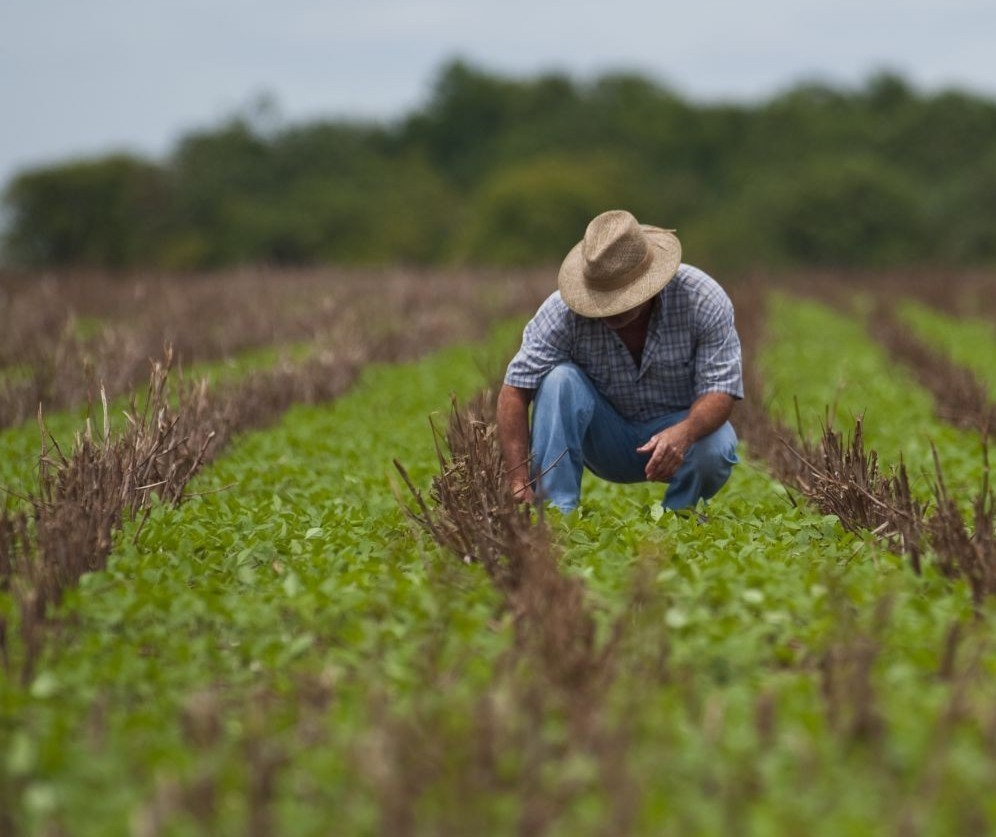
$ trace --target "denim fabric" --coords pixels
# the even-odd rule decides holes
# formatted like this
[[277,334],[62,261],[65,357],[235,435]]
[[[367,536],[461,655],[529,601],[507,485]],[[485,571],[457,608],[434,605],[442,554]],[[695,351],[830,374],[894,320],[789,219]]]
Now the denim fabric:
[[[531,437],[533,477],[539,476],[538,496],[564,511],[573,510],[579,504],[582,474],[585,466],[603,479],[623,483],[643,482],[649,454],[637,454],[636,448],[646,443],[653,435],[685,418],[689,411],[683,410],[646,421],[631,421],[623,418],[601,394],[578,366],[568,363],[555,366],[541,382],[534,398]],[[689,448],[682,465],[669,483],[662,502],[667,509],[693,508],[701,500],[709,499],[725,484],[738,460],[736,450],[737,438],[728,421],[715,432],[699,440]]]

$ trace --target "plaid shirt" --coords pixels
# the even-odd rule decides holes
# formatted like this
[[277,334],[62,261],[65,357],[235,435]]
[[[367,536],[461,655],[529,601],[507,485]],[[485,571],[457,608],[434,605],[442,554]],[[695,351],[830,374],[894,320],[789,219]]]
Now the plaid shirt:
[[551,367],[572,361],[586,373],[597,389],[625,419],[644,421],[689,408],[696,399],[707,392],[719,392],[743,398],[740,342],[735,328],[733,306],[723,289],[704,272],[684,263],[657,297],[639,367],[619,336],[598,319],[582,317],[568,308],[557,291],[550,295],[524,329],[521,348],[509,364],[504,380],[507,385],[535,390]]

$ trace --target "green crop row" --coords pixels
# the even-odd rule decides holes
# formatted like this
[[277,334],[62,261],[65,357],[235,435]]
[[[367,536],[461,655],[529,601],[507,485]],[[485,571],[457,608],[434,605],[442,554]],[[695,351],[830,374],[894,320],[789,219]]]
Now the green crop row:
[[996,327],[991,320],[963,318],[955,318],[937,311],[911,299],[904,299],[898,307],[898,314],[903,321],[940,353],[947,356],[954,362],[970,370],[987,386],[992,400],[996,401]]
[[[0,428],[0,488],[8,492],[7,503],[15,502],[17,498],[31,493],[36,483],[38,459],[43,448],[49,448],[54,444],[67,453],[71,449],[74,437],[89,424],[96,435],[101,436],[106,423],[112,434],[119,433],[127,420],[124,415],[131,411],[130,398],[121,396],[110,400],[105,413],[99,392],[95,392],[91,403],[52,412],[42,410],[43,427],[35,420],[14,427]],[[251,374],[263,372],[285,362],[304,362],[315,349],[307,342],[277,347],[254,348],[233,357],[194,365],[187,369],[177,367],[172,374],[174,381],[205,381],[212,386],[235,382]],[[136,407],[141,411],[147,393],[136,393]]]
[[[969,591],[926,567],[921,577],[871,539],[844,532],[836,519],[815,513],[765,473],[762,463],[744,462],[702,518],[662,512],[660,486],[614,486],[586,476],[584,504],[574,515],[549,514],[563,572],[580,577],[604,648],[617,636],[610,679],[595,713],[601,736],[572,728],[561,706],[529,693],[530,673],[515,668],[514,623],[481,570],[439,550],[407,522],[391,489],[391,459],[400,459],[422,487],[436,468],[428,415],[445,424],[451,392],[467,396],[510,347],[510,333],[501,331],[484,347],[451,349],[416,365],[371,368],[350,395],[324,407],[295,407],[278,427],[243,437],[193,483],[193,498],[178,509],[158,507],[142,530],[125,529],[105,572],[88,575],[59,611],[63,629],[28,686],[0,680],[0,802],[13,807],[27,834],[55,826],[75,835],[128,833],[237,834],[265,822],[273,834],[388,833],[401,821],[416,833],[512,833],[524,828],[532,803],[566,799],[541,829],[551,834],[596,834],[622,828],[636,834],[948,832],[982,831],[996,821],[993,801],[991,612],[973,616]],[[836,402],[838,427],[864,412],[869,440],[889,463],[902,455],[926,472],[932,439],[955,479],[971,484],[978,476],[977,440],[938,425],[927,397],[867,340],[862,325],[817,306],[780,296],[774,303],[764,369],[773,407],[794,424],[795,397],[807,428],[814,432],[826,403]]]
[[[78,833],[107,834],[127,821],[142,798],[150,798],[164,770],[185,778],[198,767],[197,755],[179,729],[183,703],[199,692],[217,687],[239,716],[256,689],[283,695],[307,678],[346,679],[336,710],[342,724],[363,707],[365,679],[409,692],[417,675],[418,636],[440,630],[439,620],[463,639],[492,639],[484,625],[492,609],[487,588],[476,584],[465,591],[458,610],[427,588],[423,561],[385,476],[392,457],[400,456],[423,478],[431,464],[427,415],[446,408],[449,389],[468,395],[480,380],[472,350],[444,352],[425,366],[370,369],[355,394],[329,407],[295,408],[274,431],[248,435],[196,482],[198,496],[179,509],[157,508],[134,544],[134,528],[124,531],[106,572],[88,575],[62,608],[74,627],[54,648],[27,692],[3,682],[8,751],[7,776],[18,782],[29,824],[55,816]],[[106,706],[106,724],[98,747],[85,733],[96,706]],[[218,816],[239,820],[245,809],[232,796]],[[225,740],[239,738],[239,721],[226,721]],[[279,738],[282,722],[278,716],[266,731]],[[239,773],[233,763],[221,772]]]
[[882,466],[904,460],[914,481],[913,487],[923,499],[929,497],[934,476],[933,447],[937,450],[947,477],[966,494],[979,489],[983,468],[979,434],[955,429],[936,417],[932,398],[915,381],[911,372],[891,361],[883,348],[870,337],[861,316],[843,314],[819,303],[772,295],[768,325],[770,339],[760,357],[770,410],[793,428],[800,420],[804,434],[817,438],[827,421],[838,430],[849,430],[857,417],[862,417],[866,448],[878,450]]
[[[616,697],[618,711],[634,725],[628,764],[641,778],[644,803],[636,834],[689,833],[838,834],[896,828],[905,809],[917,824],[934,830],[959,821],[958,805],[986,796],[981,782],[995,778],[984,747],[970,736],[936,752],[939,717],[951,698],[951,687],[937,680],[947,630],[971,617],[968,596],[928,570],[918,581],[902,561],[871,542],[845,534],[836,520],[792,504],[783,488],[747,462],[710,507],[707,521],[666,515],[655,521],[658,491],[638,492],[594,481],[581,519],[565,528],[566,565],[586,579],[594,599],[611,612],[641,566],[649,565],[645,606],[628,614],[626,647]],[[876,651],[867,694],[859,694],[854,681],[839,685],[856,691],[848,697],[828,693],[834,660],[856,653],[863,643]],[[840,720],[857,718],[862,700],[883,720],[882,738],[866,740]],[[931,769],[942,774],[945,791],[926,796]],[[875,613],[891,602],[890,616],[877,628]]]

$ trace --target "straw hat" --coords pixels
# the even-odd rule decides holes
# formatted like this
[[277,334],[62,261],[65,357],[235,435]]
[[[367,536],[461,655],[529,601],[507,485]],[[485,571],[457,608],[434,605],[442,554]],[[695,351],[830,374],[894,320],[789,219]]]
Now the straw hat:
[[675,275],[681,260],[681,245],[673,231],[640,224],[632,214],[623,210],[612,210],[598,215],[588,224],[583,240],[573,247],[563,262],[559,274],[559,289],[563,300],[575,312],[587,317],[610,317],[631,309],[651,298],[667,285]]

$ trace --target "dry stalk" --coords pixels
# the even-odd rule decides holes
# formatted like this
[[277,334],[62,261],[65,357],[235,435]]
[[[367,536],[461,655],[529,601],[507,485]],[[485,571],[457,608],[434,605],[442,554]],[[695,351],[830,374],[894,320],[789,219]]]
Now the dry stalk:
[[[180,504],[191,479],[235,433],[267,424],[297,401],[330,399],[350,386],[367,355],[355,347],[342,352],[327,352],[301,365],[285,365],[212,392],[205,382],[187,383],[180,379],[174,395],[169,385],[173,356],[168,348],[162,361],[152,364],[147,392],[140,406],[133,399],[122,432],[112,433],[108,424],[105,396],[103,433],[95,433],[90,423],[75,438],[72,449],[65,453],[41,426],[45,443],[39,458],[38,487],[29,512],[6,512],[0,516],[0,588],[10,588],[20,615],[17,621],[22,647],[21,678],[30,679],[54,610],[66,590],[77,585],[83,574],[104,568],[116,532],[125,520],[138,520],[136,539],[155,503]],[[12,664],[9,624],[0,623],[0,650],[7,668]]]
[[[597,761],[606,787],[614,788],[619,804],[612,817],[623,832],[635,811],[633,782],[624,766],[628,734],[621,726],[609,727],[604,704],[616,673],[615,654],[623,632],[618,620],[604,643],[598,641],[595,618],[587,605],[581,580],[561,572],[552,536],[541,515],[514,499],[509,489],[494,424],[494,398],[489,391],[462,410],[454,403],[445,439],[434,433],[440,473],[433,479],[428,501],[414,485],[400,463],[396,464],[415,500],[405,508],[412,519],[463,562],[481,564],[514,620],[515,643],[494,690],[510,690],[514,708],[497,721],[490,696],[485,696],[474,719],[481,727],[480,741],[511,743],[522,760],[518,782],[522,805],[519,829],[523,834],[542,834],[583,789],[569,780],[550,785],[550,764],[561,764],[573,753],[586,753]],[[393,818],[391,828],[403,827],[421,790],[406,784],[405,777],[392,774],[391,795],[399,794],[390,810],[407,813]],[[395,764],[406,764],[415,729],[404,723],[387,736]],[[474,756],[482,786],[500,784],[493,745]],[[563,714],[571,732],[564,741],[552,741],[543,731],[552,715]],[[492,727],[500,723],[500,737]]]
[[836,515],[847,530],[854,531],[870,531],[886,541],[891,549],[909,556],[914,570],[920,573],[924,519],[928,509],[911,492],[907,469],[902,461],[887,474],[880,473],[877,451],[865,451],[863,435],[863,418],[857,417],[852,437],[846,441],[844,435],[825,425],[818,453],[810,447],[792,452],[805,466],[805,478],[796,485],[823,513]]
[[950,360],[935,350],[898,321],[884,301],[880,300],[870,320],[871,330],[876,339],[885,346],[892,358],[910,369],[920,384],[933,396],[936,412],[939,418],[955,426],[981,432],[985,437],[991,428],[996,428],[996,407],[990,401],[987,389],[974,373]]
[[362,346],[386,361],[412,356],[459,338],[469,339],[481,333],[495,319],[535,308],[548,277],[540,273],[498,277],[477,272],[427,273],[397,269],[370,271],[314,270],[244,271],[192,276],[107,276],[80,272],[56,276],[18,277],[0,274],[0,428],[31,420],[41,403],[50,412],[87,401],[99,382],[113,398],[126,395],[144,383],[149,357],[156,357],[164,344],[173,345],[178,362],[187,365],[230,357],[259,347],[331,342],[342,345],[338,335],[363,323]]
[[833,431],[828,419],[818,446],[809,442],[799,433],[772,419],[764,404],[764,388],[756,361],[757,348],[763,340],[764,316],[764,291],[755,284],[741,288],[736,298],[737,321],[744,347],[745,399],[737,408],[735,419],[738,433],[753,455],[766,461],[773,474],[786,485],[799,491],[825,513],[837,515],[846,529],[872,531],[888,542],[890,547],[909,556],[915,571],[920,572],[922,525],[925,509],[911,494],[908,475],[903,462],[888,475],[880,474],[877,452],[864,450],[862,419],[858,419],[850,441]]
[[872,633],[868,634],[862,631],[848,630],[844,636],[829,647],[820,660],[820,680],[828,722],[831,728],[848,742],[880,745],[885,729],[885,723],[877,703],[872,677],[874,665],[881,651],[879,638],[886,627],[891,611],[892,601],[887,597],[879,600],[875,610]]
[[996,497],[989,483],[988,445],[984,442],[983,453],[985,464],[982,486],[972,500],[972,526],[967,523],[958,503],[948,490],[938,454],[934,448],[935,479],[933,509],[912,496],[907,472],[903,461],[887,475],[880,474],[876,452],[864,450],[862,419],[858,418],[852,438],[845,442],[841,434],[825,428],[819,455],[794,451],[807,470],[808,478],[796,486],[824,513],[837,515],[844,527],[852,531],[869,531],[886,541],[890,548],[908,556],[915,572],[921,573],[923,550],[930,545],[942,572],[949,577],[963,577],[968,581],[976,609],[980,608],[986,596],[996,593]]
[[511,497],[494,422],[494,396],[488,391],[462,411],[454,402],[445,442],[435,433],[440,473],[433,479],[429,506],[400,464],[396,463],[414,497],[416,508],[408,508],[409,515],[442,545],[468,563],[481,563],[515,617],[519,642],[542,661],[542,668],[559,686],[571,690],[591,685],[606,673],[614,641],[597,651],[595,620],[585,605],[583,585],[577,578],[561,573],[548,526],[533,522],[533,510]]
[[[11,622],[16,622],[23,641],[22,676],[28,677],[41,646],[42,628],[66,588],[76,584],[83,573],[102,567],[123,518],[138,518],[137,538],[156,498],[174,504],[183,501],[190,479],[239,432],[268,425],[294,403],[326,401],[344,392],[367,361],[406,361],[463,334],[477,333],[495,317],[535,304],[537,281],[527,276],[501,287],[496,306],[495,285],[462,274],[434,277],[395,271],[383,275],[310,273],[305,275],[200,277],[197,282],[138,280],[112,283],[99,277],[72,277],[63,282],[23,282],[11,297],[11,328],[0,330],[0,370],[23,369],[30,393],[14,393],[19,377],[0,374],[0,425],[23,418],[25,405],[72,403],[93,391],[93,379],[109,377],[111,394],[131,384],[137,359],[147,364],[148,336],[182,333],[187,360],[209,357],[280,338],[320,337],[317,350],[306,362],[289,362],[210,389],[206,383],[179,383],[171,403],[166,381],[174,354],[154,366],[142,408],[130,407],[127,427],[117,435],[95,433],[89,426],[65,454],[44,431],[38,488],[29,501],[32,511],[0,514],[0,589],[12,588],[21,619],[0,618],[0,654],[10,668]],[[109,350],[99,352],[91,340],[83,351],[76,311],[113,322],[93,339]],[[205,335],[199,344],[186,341],[190,335]],[[81,354],[86,374],[81,385],[79,373]],[[226,311],[221,331],[218,311]],[[379,331],[368,328],[374,322],[383,324]],[[263,296],[273,304],[258,305]],[[130,332],[123,324],[135,320]],[[346,296],[350,306],[337,304]]]
[[936,509],[927,526],[929,540],[938,557],[939,567],[948,577],[963,577],[968,581],[976,609],[980,609],[986,596],[996,593],[996,496],[990,486],[989,473],[988,445],[984,445],[985,466],[981,489],[972,501],[973,525],[970,531],[957,502],[949,492],[943,476],[940,460],[935,449],[934,458],[937,479],[935,485]]
[[[994,498],[988,482],[988,452],[986,441],[990,427],[996,427],[996,413],[979,381],[967,371],[948,362],[898,325],[883,303],[879,305],[871,321],[874,332],[896,359],[910,365],[927,388],[934,393],[938,413],[944,419],[982,432],[986,469],[982,488],[972,501],[974,523],[970,530],[946,485],[935,449],[934,511],[911,493],[908,471],[902,461],[883,475],[876,451],[865,451],[862,418],[857,420],[850,440],[832,430],[828,420],[818,445],[814,445],[781,424],[772,420],[763,405],[763,387],[753,355],[763,338],[763,291],[755,283],[740,287],[736,300],[738,327],[744,344],[746,397],[734,416],[738,432],[753,454],[765,460],[774,474],[785,484],[799,491],[825,513],[836,515],[844,527],[852,531],[868,531],[884,540],[891,549],[908,556],[915,573],[921,571],[923,550],[932,546],[942,571],[950,577],[963,576],[968,580],[976,606],[996,590],[996,536],[994,532]],[[849,292],[843,294],[830,283],[813,281],[809,292],[838,306],[845,305]],[[920,298],[937,303],[935,282],[918,284]],[[877,286],[881,292],[890,282],[886,277]]]
[[109,432],[106,399],[103,435],[95,434],[90,424],[76,436],[71,452],[65,454],[50,436],[39,458],[38,494],[31,499],[32,511],[4,515],[0,529],[19,533],[17,538],[0,538],[1,564],[20,611],[19,625],[24,651],[22,677],[29,678],[42,643],[43,629],[66,589],[77,585],[83,574],[102,568],[112,545],[113,535],[125,519],[148,509],[156,495],[170,502],[178,501],[191,471],[185,464],[203,457],[203,450],[192,450],[179,414],[170,405],[167,381],[173,356],[167,352],[163,362],[154,363],[143,409],[132,403],[125,432],[115,436]]
[[795,432],[785,424],[773,418],[765,402],[764,385],[757,360],[758,351],[764,340],[765,316],[765,290],[757,281],[737,287],[734,296],[738,332],[742,341],[745,397],[737,406],[733,419],[739,437],[747,447],[752,457],[764,461],[773,475],[787,485],[797,486],[804,482],[805,469],[799,458],[792,453],[792,447],[798,447],[802,444]]

